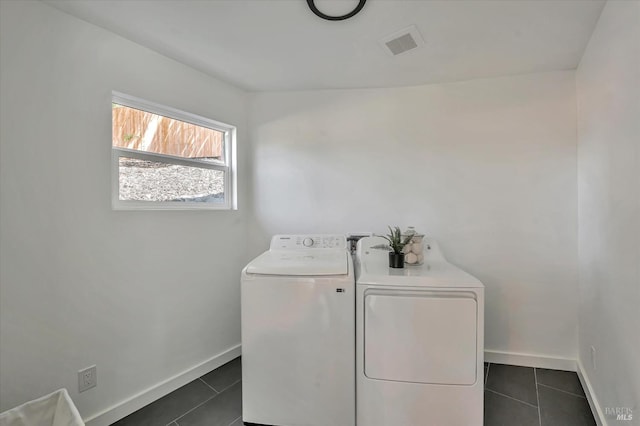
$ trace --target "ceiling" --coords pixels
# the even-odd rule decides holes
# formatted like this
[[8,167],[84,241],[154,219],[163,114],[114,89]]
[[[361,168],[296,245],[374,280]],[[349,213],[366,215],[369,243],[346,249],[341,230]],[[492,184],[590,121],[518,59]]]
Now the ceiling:
[[[576,68],[604,4],[604,0],[369,0],[360,14],[346,21],[330,22],[316,17],[308,8],[305,0],[170,0],[159,1],[138,0],[43,0],[48,4],[115,33],[201,71],[251,91],[407,86]],[[379,43],[386,36],[414,24],[425,42],[422,46],[398,56],[390,56]],[[346,13],[357,4],[357,0],[315,0],[318,8],[328,14]]]

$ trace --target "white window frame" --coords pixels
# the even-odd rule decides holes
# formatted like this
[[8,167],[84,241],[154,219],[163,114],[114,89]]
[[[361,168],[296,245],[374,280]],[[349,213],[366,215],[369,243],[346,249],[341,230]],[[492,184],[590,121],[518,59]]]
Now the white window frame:
[[[194,114],[118,92],[112,90],[112,103],[152,113],[222,132],[224,134],[223,141],[223,161],[205,161],[149,152],[113,147],[113,134],[110,141],[112,161],[112,209],[118,210],[237,210],[237,190],[236,127]],[[187,201],[183,202],[124,200],[119,199],[119,157],[132,158],[222,171],[224,175],[224,203]]]

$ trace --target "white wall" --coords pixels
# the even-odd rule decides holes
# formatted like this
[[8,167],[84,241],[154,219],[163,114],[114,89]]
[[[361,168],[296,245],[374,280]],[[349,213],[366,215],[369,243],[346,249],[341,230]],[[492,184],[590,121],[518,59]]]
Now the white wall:
[[[64,386],[86,418],[190,368],[240,343],[239,274],[245,260],[246,197],[240,197],[240,211],[112,211],[110,204],[111,89],[116,90],[239,126],[240,194],[246,193],[246,156],[245,93],[101,29],[64,14],[38,1],[1,1],[1,10],[1,131],[1,194],[0,411]],[[98,368],[98,387],[78,395],[76,370],[95,363]]]
[[[606,4],[577,72],[579,162],[579,260],[580,290],[579,327],[579,360],[602,409],[616,407],[633,408],[634,425],[640,423],[640,231],[640,1],[610,1]],[[591,346],[596,349],[596,369],[592,367]],[[615,422],[615,418],[608,417],[610,422]]]
[[487,350],[575,359],[577,343],[577,232],[575,80],[572,71],[446,84],[390,89],[263,93],[252,96],[250,118],[253,207],[255,215],[249,253],[255,255],[265,247],[269,236],[274,233],[375,231],[384,232],[387,225],[414,226],[439,240],[449,260],[481,279],[486,286],[486,345]]
[[[386,224],[413,225],[440,240],[448,259],[480,278],[487,286],[486,345],[487,350],[575,359],[577,344],[577,225],[575,80],[572,71],[393,89],[265,93],[251,95],[251,147],[247,146],[245,93],[41,3],[1,1],[0,92],[0,411],[64,386],[87,418],[239,344],[239,272],[248,257],[263,251],[271,234],[282,232],[316,232],[385,231]],[[604,405],[616,406],[638,402],[638,369],[632,356],[638,353],[638,208],[637,125],[632,118],[638,116],[637,49],[629,22],[638,16],[638,5],[609,2],[579,70],[580,112],[580,199],[582,283],[580,357]],[[110,210],[110,93],[113,89],[239,126],[241,210],[233,212],[134,212]],[[76,370],[97,363],[99,387],[77,395]],[[588,347],[598,347],[598,371],[589,370]]]

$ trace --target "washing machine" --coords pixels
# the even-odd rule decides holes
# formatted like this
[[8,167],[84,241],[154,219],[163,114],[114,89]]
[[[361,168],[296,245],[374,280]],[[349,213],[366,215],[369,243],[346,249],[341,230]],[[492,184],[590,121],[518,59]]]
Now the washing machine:
[[351,426],[355,424],[355,280],[352,260],[344,235],[277,235],[272,238],[270,249],[249,263],[242,272],[241,282],[243,421],[249,423],[284,426]]
[[357,426],[481,426],[483,422],[483,405],[484,287],[479,280],[446,261],[435,241],[425,240],[425,259],[423,265],[394,269],[388,267],[388,251],[384,248],[386,241],[379,237],[366,237],[358,242],[356,253],[356,356]]

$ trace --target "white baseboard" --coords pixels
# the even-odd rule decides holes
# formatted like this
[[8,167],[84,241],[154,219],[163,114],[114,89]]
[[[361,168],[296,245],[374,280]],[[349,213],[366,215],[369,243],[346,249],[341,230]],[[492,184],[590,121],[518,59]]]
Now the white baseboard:
[[587,376],[584,367],[578,358],[577,365],[577,373],[582,386],[584,390],[592,412],[598,426],[607,426],[607,422],[596,396],[590,381]]
[[576,360],[574,359],[536,355],[498,351],[485,350],[484,352],[485,362],[500,364],[507,364],[511,365],[533,367],[558,370],[571,371],[576,371]]
[[107,426],[177,389],[218,367],[241,355],[241,345],[239,344],[203,362],[137,394],[85,420],[86,426]]

